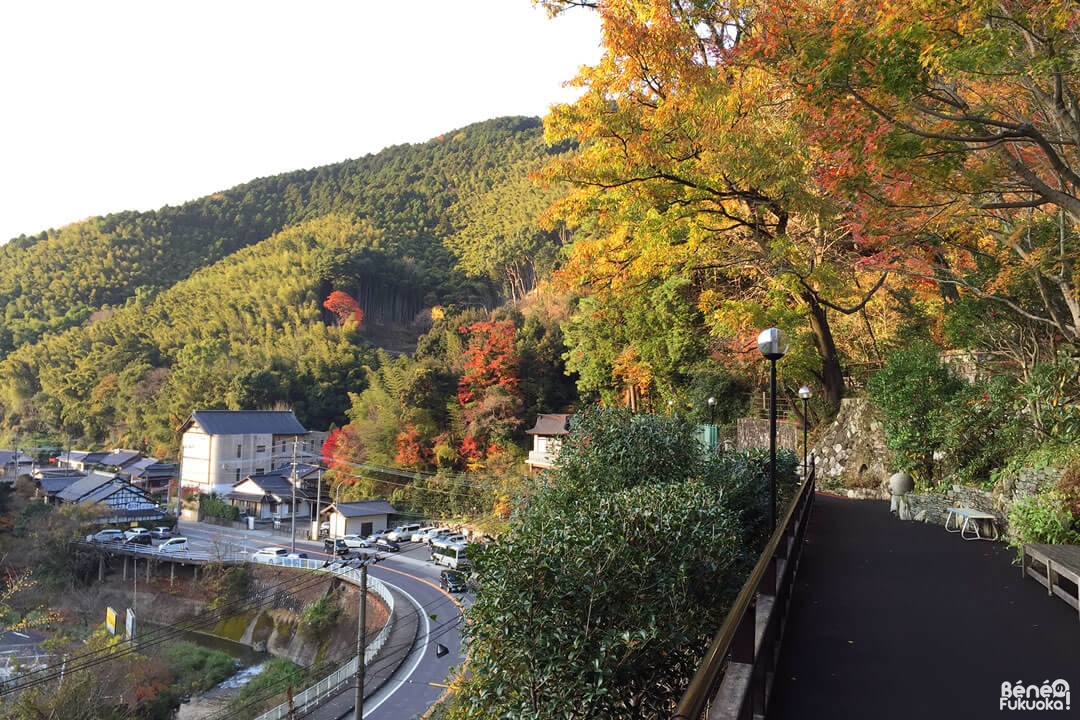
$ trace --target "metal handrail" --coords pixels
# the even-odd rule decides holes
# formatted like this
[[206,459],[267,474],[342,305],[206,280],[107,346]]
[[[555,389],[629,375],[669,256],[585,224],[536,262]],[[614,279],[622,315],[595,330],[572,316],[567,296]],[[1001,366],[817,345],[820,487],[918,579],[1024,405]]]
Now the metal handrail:
[[[698,669],[672,715],[670,720],[698,720],[702,718],[707,704],[719,688],[731,659],[733,645],[740,636],[740,631],[745,632],[748,613],[755,612],[759,596],[779,596],[783,588],[777,586],[783,579],[775,575],[777,559],[787,562],[784,573],[788,583],[793,583],[794,573],[791,567],[792,558],[796,560],[801,549],[802,536],[814,495],[815,481],[814,464],[811,460],[807,475],[774,533],[736,599],[723,624],[714,637]],[[792,540],[783,555],[778,555],[783,541]],[[778,632],[772,640],[778,647],[783,633]],[[750,652],[757,658],[766,655],[755,648]],[[741,709],[734,717],[745,716]],[[773,588],[762,588],[772,582]],[[751,635],[751,647],[755,644]]]

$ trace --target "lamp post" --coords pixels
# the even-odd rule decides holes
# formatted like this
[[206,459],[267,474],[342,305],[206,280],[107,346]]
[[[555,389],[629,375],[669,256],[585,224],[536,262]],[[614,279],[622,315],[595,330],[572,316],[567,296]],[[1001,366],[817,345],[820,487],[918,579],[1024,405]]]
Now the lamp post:
[[712,425],[714,424],[714,411],[716,403],[716,398],[711,396],[706,400],[709,408],[709,424]]
[[804,453],[803,472],[804,481],[807,476],[808,467],[807,460],[808,451],[807,438],[808,414],[807,416],[808,401],[812,395],[810,388],[806,386],[802,386],[797,393],[802,400],[803,408],[803,449]]
[[757,340],[758,348],[762,355],[770,361],[769,445],[770,451],[769,482],[770,508],[770,534],[775,531],[776,525],[776,386],[776,362],[786,354],[788,347],[788,341],[783,331],[777,328],[768,328],[760,333]]

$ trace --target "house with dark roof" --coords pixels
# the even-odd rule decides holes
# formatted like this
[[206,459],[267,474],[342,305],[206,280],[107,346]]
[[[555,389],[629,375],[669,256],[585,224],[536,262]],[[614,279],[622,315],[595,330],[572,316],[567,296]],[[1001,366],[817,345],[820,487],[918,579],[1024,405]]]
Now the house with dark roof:
[[113,474],[91,472],[84,477],[72,483],[55,495],[56,501],[60,504],[98,505],[103,511],[97,519],[98,524],[115,524],[158,521],[164,518],[165,514],[156,503],[150,494],[134,486]]
[[124,449],[114,449],[109,451],[99,460],[99,464],[107,467],[117,472],[124,470],[126,467],[144,458],[142,453],[136,450]]
[[170,463],[151,457],[144,457],[127,465],[117,473],[126,479],[134,485],[150,492],[166,492],[171,482],[179,477],[179,469],[175,463]]
[[357,534],[365,537],[374,533],[389,528],[389,516],[396,514],[396,510],[386,500],[372,500],[367,501],[336,503],[329,506],[321,515],[329,521],[330,527],[329,533],[331,537],[341,537],[348,534]]
[[525,432],[533,437],[533,446],[526,459],[526,466],[529,474],[535,474],[545,469],[551,468],[557,458],[564,437],[570,433],[572,414],[539,414],[535,426]]
[[302,426],[291,411],[256,411],[198,410],[178,429],[182,437],[181,448],[180,481],[183,487],[198,487],[200,492],[210,493],[215,492],[223,496],[232,491],[234,486],[246,477],[262,475],[293,462],[314,462],[321,451],[321,442]]
[[69,468],[39,468],[31,474],[38,486],[40,495],[44,496],[47,502],[54,504],[58,503],[56,496],[72,484],[86,477],[87,473]]
[[31,473],[35,463],[34,459],[26,454],[16,450],[0,450],[0,480],[13,484],[18,477],[22,475]]
[[[311,522],[314,498],[308,495],[299,477],[294,478],[289,468],[283,468],[284,472],[279,470],[266,474],[248,477],[236,484],[224,497],[230,504],[240,507],[243,514],[261,520],[284,520],[292,517],[294,502],[296,522],[301,523],[298,528],[304,528],[302,523]],[[309,534],[306,527],[304,533]]]
[[68,450],[57,455],[57,466],[87,472],[88,472],[101,463],[101,461],[108,453],[104,451],[88,451]]

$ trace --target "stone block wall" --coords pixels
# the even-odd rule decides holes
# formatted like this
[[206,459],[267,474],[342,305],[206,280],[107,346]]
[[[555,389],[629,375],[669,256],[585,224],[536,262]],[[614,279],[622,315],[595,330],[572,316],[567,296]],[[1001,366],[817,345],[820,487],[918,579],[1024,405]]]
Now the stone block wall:
[[936,492],[911,493],[907,496],[911,510],[913,520],[944,525],[948,507],[967,507],[998,515],[1001,531],[1007,531],[1006,520],[1010,507],[1020,499],[1040,493],[1060,478],[1062,470],[1054,468],[1023,468],[1014,476],[1004,478],[999,487],[989,491],[967,486],[955,485],[944,493]]
[[896,471],[891,465],[891,453],[886,446],[880,422],[874,417],[873,408],[867,400],[862,398],[846,398],[841,401],[840,410],[835,421],[813,442],[812,447],[818,477],[837,481],[846,488],[859,489],[853,494],[863,497],[888,498],[888,478]]

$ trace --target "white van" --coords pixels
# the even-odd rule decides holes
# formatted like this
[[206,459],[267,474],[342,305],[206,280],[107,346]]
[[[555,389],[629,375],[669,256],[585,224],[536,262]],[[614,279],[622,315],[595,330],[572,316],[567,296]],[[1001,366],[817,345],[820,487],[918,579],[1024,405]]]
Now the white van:
[[116,529],[104,529],[99,531],[95,534],[87,537],[88,542],[106,543],[117,542],[122,542],[125,540],[123,531]]
[[409,540],[414,532],[418,530],[423,526],[419,523],[413,523],[396,527],[392,531],[387,534],[386,539],[395,542],[403,542]]
[[168,539],[161,543],[158,547],[159,552],[167,553],[168,552],[184,552],[188,551],[188,546],[187,539],[183,537],[174,537]]

